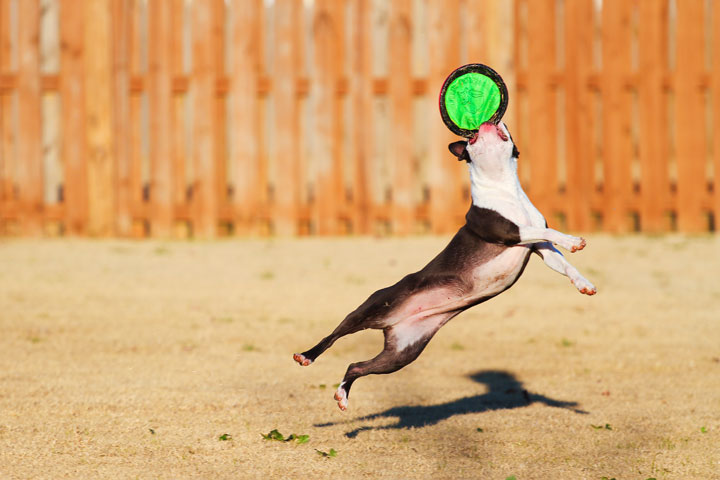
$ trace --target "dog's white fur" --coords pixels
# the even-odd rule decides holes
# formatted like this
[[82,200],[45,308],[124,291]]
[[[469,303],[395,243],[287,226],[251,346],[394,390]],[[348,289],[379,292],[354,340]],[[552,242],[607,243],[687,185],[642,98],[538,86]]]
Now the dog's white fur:
[[596,287],[578,272],[552,244],[573,252],[586,246],[584,240],[546,227],[545,218],[531,202],[523,190],[517,174],[517,159],[512,154],[514,145],[506,125],[502,122],[497,126],[509,140],[503,142],[494,126],[486,124],[481,127],[475,142],[466,147],[472,161],[468,163],[470,175],[472,200],[474,205],[496,211],[519,226],[521,242],[525,244],[533,244],[547,266],[559,273],[568,276],[573,284],[580,292],[592,295],[597,291]]

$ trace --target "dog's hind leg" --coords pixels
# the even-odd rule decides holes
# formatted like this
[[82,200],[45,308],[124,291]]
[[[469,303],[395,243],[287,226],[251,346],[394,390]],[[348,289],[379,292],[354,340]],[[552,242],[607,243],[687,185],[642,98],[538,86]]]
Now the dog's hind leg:
[[333,345],[336,340],[346,335],[370,328],[381,329],[386,327],[397,312],[397,308],[407,296],[408,289],[405,278],[395,285],[375,292],[354,311],[347,315],[331,334],[321,340],[317,345],[303,353],[296,353],[292,356],[296,362],[303,366],[307,366],[314,362],[316,358]]
[[348,321],[348,317],[329,335],[321,340],[319,343],[310,349],[302,353],[296,353],[292,356],[296,362],[302,366],[307,366],[314,362],[316,358],[332,346],[336,340],[344,336],[364,329],[365,328],[356,324],[358,323]]
[[428,317],[405,320],[384,329],[384,350],[373,359],[349,365],[345,375],[336,392],[334,398],[338,401],[338,405],[341,410],[346,410],[349,396],[350,389],[354,381],[363,376],[371,374],[387,374],[397,371],[412,362],[419,356],[435,333],[449,320],[459,312],[449,312],[432,315]]

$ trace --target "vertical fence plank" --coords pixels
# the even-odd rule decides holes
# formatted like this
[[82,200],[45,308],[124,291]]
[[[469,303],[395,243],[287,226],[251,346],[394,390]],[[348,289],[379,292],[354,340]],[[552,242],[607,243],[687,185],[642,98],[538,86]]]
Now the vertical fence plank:
[[316,146],[315,153],[316,157],[315,200],[314,208],[318,234],[322,235],[338,233],[338,215],[343,203],[342,194],[341,148],[342,122],[341,107],[337,89],[344,63],[343,56],[343,38],[339,31],[343,27],[342,3],[331,0],[317,0],[315,4],[313,23],[313,35],[315,59],[315,77],[312,82],[316,90],[316,101],[314,106]]
[[61,60],[60,81],[60,93],[62,105],[62,123],[63,139],[61,149],[62,160],[65,170],[64,196],[66,208],[65,213],[66,231],[71,234],[85,234],[89,210],[85,134],[84,79],[83,54],[84,10],[79,2],[65,1],[62,5],[60,11]]
[[702,203],[706,190],[705,168],[706,150],[704,121],[705,117],[703,92],[700,88],[700,78],[704,70],[704,39],[703,0],[684,0],[677,3],[677,46],[675,79],[676,95],[675,109],[676,113],[675,128],[677,135],[677,149],[678,183],[677,187],[678,197],[678,227],[683,232],[699,232],[705,230],[706,225],[702,215]]
[[112,47],[110,27],[111,21],[109,0],[97,0],[85,3],[84,58],[85,58],[84,72],[87,151],[87,161],[89,206],[88,234],[99,236],[107,236],[114,232],[115,216],[115,193],[114,186],[116,177],[113,146],[112,123],[112,101],[111,96],[112,74],[111,60],[109,56]]
[[603,151],[604,183],[603,187],[604,201],[604,227],[612,232],[625,232],[629,230],[628,204],[631,191],[631,181],[630,166],[632,155],[630,120],[630,97],[627,91],[626,83],[630,68],[630,12],[632,4],[628,2],[607,2],[603,4],[602,29],[603,53],[602,95],[603,103]]
[[[219,92],[216,87],[216,92],[213,103],[215,119],[214,138],[215,152],[215,182],[214,186],[217,204],[218,216],[220,216],[220,212],[229,212],[228,205],[227,131],[226,92]],[[225,0],[213,0],[213,23],[212,38],[214,57],[215,76],[218,80],[225,77],[225,40],[224,42],[226,6]],[[224,224],[222,234],[226,235],[230,233],[227,222],[233,220],[225,213],[223,217]],[[220,227],[219,223],[216,228]]]
[[19,105],[18,114],[17,143],[17,177],[19,188],[22,217],[21,218],[23,232],[32,235],[42,234],[43,194],[43,180],[41,143],[41,99],[39,61],[39,0],[28,0],[18,3],[18,63],[17,88]]
[[356,19],[356,27],[352,51],[348,52],[353,56],[353,73],[350,77],[351,92],[354,121],[353,142],[355,146],[354,155],[355,167],[353,189],[354,218],[353,223],[357,232],[363,234],[371,233],[370,211],[373,207],[370,192],[372,178],[369,161],[373,147],[373,137],[370,122],[372,115],[372,53],[370,33],[371,5],[370,0],[355,0],[354,7],[354,15]]
[[216,236],[218,214],[217,207],[216,177],[214,131],[217,127],[215,113],[216,58],[213,50],[214,2],[193,2],[192,26],[193,62],[191,86],[193,90],[194,119],[193,132],[193,163],[195,167],[196,179],[193,197],[193,213],[194,230],[200,238],[212,238]]
[[712,122],[714,134],[712,147],[713,151],[714,178],[713,187],[713,200],[714,226],[716,232],[720,231],[720,136],[718,132],[720,129],[720,6],[716,2],[712,8],[712,25],[711,29],[712,33],[712,73],[711,78],[712,100],[713,103],[712,108],[713,115]]
[[[188,156],[187,147],[187,134],[186,107],[188,100],[187,91],[183,90],[179,92],[173,92],[172,121],[172,144],[171,148],[172,154],[172,183],[171,188],[173,209],[176,214],[182,209],[182,221],[176,223],[174,235],[178,237],[187,237],[191,233],[187,228],[187,184],[186,165]],[[172,39],[172,59],[170,63],[174,77],[185,76],[184,56],[185,52],[183,41],[185,26],[185,0],[172,0],[172,27],[171,31]],[[174,220],[180,220],[176,216]]]
[[[5,220],[9,214],[8,209],[14,198],[14,164],[15,156],[13,151],[14,143],[13,132],[15,124],[12,120],[12,95],[8,92],[0,91],[0,234],[6,233]],[[11,68],[11,57],[12,53],[10,39],[10,0],[0,0],[0,74],[8,73]]]
[[130,236],[132,229],[131,205],[132,201],[130,178],[131,166],[129,72],[130,16],[131,11],[130,0],[112,0],[112,30],[113,34],[112,47],[113,62],[112,66],[113,94],[113,132],[115,157],[117,162],[116,169],[116,180],[114,185],[116,192],[116,233],[122,236]]
[[258,150],[260,117],[258,95],[258,81],[261,66],[260,59],[263,51],[260,32],[264,20],[262,0],[234,0],[231,5],[232,25],[232,37],[235,50],[230,62],[230,85],[232,140],[231,161],[234,166],[234,186],[233,203],[237,218],[236,230],[238,234],[247,234],[252,232],[259,198],[259,154]]
[[412,10],[410,0],[397,0],[392,2],[390,7],[389,42],[390,53],[389,74],[390,118],[393,134],[390,160],[394,165],[394,174],[392,194],[393,212],[393,233],[406,234],[410,233],[413,221],[412,200],[412,188],[414,181],[412,155],[413,151],[412,118],[413,111],[412,96],[411,34],[412,30],[410,14]]
[[593,23],[592,0],[573,0],[564,4],[566,8],[564,21],[565,33],[564,39],[565,53],[565,125],[565,149],[567,161],[566,203],[568,211],[568,228],[575,231],[587,231],[590,227],[590,196],[593,188],[592,175],[592,165],[587,155],[591,139],[592,111],[592,100],[588,85],[588,79],[591,72],[591,63],[593,42],[592,29],[587,27]]
[[644,232],[658,232],[665,229],[664,210],[668,204],[669,187],[667,158],[668,152],[667,110],[664,103],[663,75],[667,70],[667,5],[663,2],[649,1],[639,3],[639,69],[641,73],[639,80],[640,125],[639,134],[640,144],[639,151],[641,167],[641,198],[640,209],[641,227]]
[[529,160],[530,174],[529,196],[536,206],[547,216],[552,215],[557,193],[556,130],[557,126],[555,94],[550,82],[556,66],[554,30],[551,26],[555,25],[555,0],[532,0],[527,3],[527,13],[528,56],[526,93],[528,102],[528,138],[524,140],[528,146],[525,161]]
[[272,162],[276,167],[277,176],[274,180],[275,204],[274,229],[278,235],[291,235],[297,232],[297,206],[299,202],[298,168],[299,120],[298,98],[296,90],[298,71],[300,67],[297,61],[298,55],[297,49],[301,33],[301,4],[292,0],[278,0],[274,6],[276,34],[273,77],[274,85],[274,119],[276,123],[271,134],[275,147],[272,151],[274,155]]
[[152,133],[150,140],[151,179],[150,183],[151,223],[151,234],[156,237],[168,237],[171,231],[173,216],[172,191],[172,106],[172,47],[172,15],[177,13],[171,10],[174,5],[167,1],[154,1],[149,3],[149,26],[148,45],[149,73],[148,77],[149,89],[150,128]]
[[[428,177],[430,196],[430,204],[429,215],[432,232],[437,233],[447,233],[460,225],[465,212],[459,204],[462,197],[462,188],[460,173],[466,178],[465,166],[459,164],[448,152],[447,145],[457,139],[446,127],[436,109],[433,108],[434,115],[431,121],[430,131]],[[459,8],[459,0],[442,1],[432,0],[427,3],[429,46],[429,58],[430,70],[428,80],[429,97],[434,98],[447,77],[460,63],[459,40],[456,29],[456,15]]]

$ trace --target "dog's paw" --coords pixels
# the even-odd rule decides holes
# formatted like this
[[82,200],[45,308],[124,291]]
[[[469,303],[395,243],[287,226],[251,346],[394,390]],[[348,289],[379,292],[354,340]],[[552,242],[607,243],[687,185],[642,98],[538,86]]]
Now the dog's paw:
[[312,360],[307,358],[304,355],[296,353],[293,356],[293,358],[299,365],[304,366],[309,366],[313,362]]
[[586,246],[586,241],[584,238],[580,237],[572,237],[575,239],[579,239],[579,243],[574,243],[570,249],[571,253],[581,250]]
[[338,407],[343,411],[347,410],[348,402],[347,393],[344,388],[342,382],[334,395],[334,399],[338,402]]
[[573,253],[583,249],[586,245],[585,239],[581,237],[577,237],[569,235],[563,235],[563,237],[556,243],[563,248]]
[[583,277],[579,277],[571,280],[573,285],[577,288],[580,293],[585,294],[591,296],[597,294],[597,288],[593,284]]

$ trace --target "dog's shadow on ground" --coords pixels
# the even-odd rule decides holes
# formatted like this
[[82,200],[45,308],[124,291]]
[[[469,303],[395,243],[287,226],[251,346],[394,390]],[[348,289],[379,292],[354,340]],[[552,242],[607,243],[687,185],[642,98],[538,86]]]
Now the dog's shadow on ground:
[[[503,409],[523,408],[533,403],[542,403],[551,407],[564,408],[579,414],[589,413],[577,408],[577,402],[570,402],[552,399],[539,394],[528,392],[512,373],[503,371],[487,370],[468,375],[473,380],[487,386],[488,391],[483,394],[465,397],[449,402],[435,405],[421,406],[406,406],[394,407],[384,411],[358,418],[354,421],[365,421],[391,417],[397,418],[397,422],[393,424],[380,426],[361,426],[346,433],[347,438],[355,438],[361,431],[391,429],[417,428],[433,425],[453,416]],[[330,422],[314,425],[318,427],[325,427],[335,425],[342,422]]]

